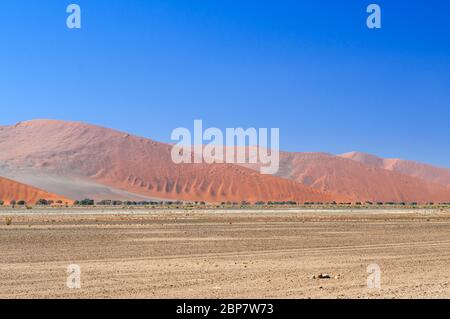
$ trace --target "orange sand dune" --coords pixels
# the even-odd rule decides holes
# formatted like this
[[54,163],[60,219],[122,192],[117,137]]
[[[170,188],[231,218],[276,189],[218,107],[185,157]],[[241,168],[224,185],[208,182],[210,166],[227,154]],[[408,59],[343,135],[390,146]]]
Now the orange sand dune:
[[412,161],[397,159],[386,159],[360,152],[352,152],[350,153],[342,154],[341,157],[358,161],[364,164],[385,169],[421,179],[425,181],[443,185],[443,186],[450,187],[450,169],[438,167]]
[[1,177],[0,178],[0,200],[4,201],[7,205],[13,200],[19,201],[22,200],[29,204],[34,204],[37,200],[42,199],[57,201],[60,200],[64,203],[73,203],[73,201],[62,196],[55,195],[33,187],[20,183]]
[[[407,175],[340,157],[322,153],[289,153],[281,152],[280,157],[280,169],[277,176],[294,180],[323,192],[335,193],[344,196],[349,197],[354,201],[412,202],[450,202],[450,189],[438,184],[424,181]],[[259,167],[253,166],[254,170]]]
[[0,160],[9,170],[23,168],[44,174],[82,178],[125,191],[154,198],[216,202],[227,201],[286,201],[291,200],[299,202],[309,201],[322,202],[346,198],[342,196],[332,196],[293,181],[274,176],[262,175],[253,170],[236,165],[226,164],[173,164],[170,154],[172,146],[121,132],[82,123],[47,120],[34,120],[7,127],[0,128]]
[[148,198],[217,202],[226,201],[284,201],[291,200],[299,202],[312,201],[318,202],[343,201],[450,202],[450,191],[445,181],[445,169],[424,174],[419,163],[406,165],[398,160],[385,160],[366,156],[364,161],[357,156],[343,156],[347,158],[320,153],[281,153],[278,176],[260,175],[258,165],[206,164],[174,164],[170,158],[171,146],[118,131],[82,123],[47,120],[34,120],[7,127],[0,127],[0,171],[14,172],[10,176],[23,176],[24,172],[41,177],[32,179],[26,183],[46,190],[50,181],[57,180],[59,185],[65,184],[58,193],[71,197],[70,187],[77,181],[84,180],[90,183],[78,183],[77,188],[87,184],[84,194],[95,188],[92,183]]

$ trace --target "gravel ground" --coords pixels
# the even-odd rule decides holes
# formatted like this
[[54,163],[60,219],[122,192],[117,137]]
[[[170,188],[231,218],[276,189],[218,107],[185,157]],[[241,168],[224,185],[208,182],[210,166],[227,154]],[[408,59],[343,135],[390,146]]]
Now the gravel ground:
[[[443,210],[406,210],[348,211],[342,210],[322,211],[318,210],[254,211],[173,211],[117,210],[16,210],[0,209],[0,298],[429,298],[450,298],[450,212]],[[67,268],[70,264],[78,264],[81,270],[81,289],[69,289],[66,284],[68,275]],[[377,264],[381,271],[380,288],[369,289],[367,266]],[[317,279],[320,274],[329,274],[329,279]]]

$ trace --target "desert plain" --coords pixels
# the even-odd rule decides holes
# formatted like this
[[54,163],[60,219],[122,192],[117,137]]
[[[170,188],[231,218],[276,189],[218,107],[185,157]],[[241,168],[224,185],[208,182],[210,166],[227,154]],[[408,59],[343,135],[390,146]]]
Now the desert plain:
[[[180,210],[67,208],[19,209],[2,208],[0,214],[0,298],[450,298],[450,209],[348,209],[196,210],[190,211]],[[67,285],[67,267],[72,264],[79,265],[81,289],[70,289]],[[368,266],[376,264],[380,270],[380,286],[368,288]],[[322,274],[329,278],[318,278]]]

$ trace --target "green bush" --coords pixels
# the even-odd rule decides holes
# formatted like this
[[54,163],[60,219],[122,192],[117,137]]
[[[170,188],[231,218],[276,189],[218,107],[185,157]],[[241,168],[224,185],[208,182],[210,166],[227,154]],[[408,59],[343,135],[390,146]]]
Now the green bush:
[[89,199],[84,199],[78,203],[80,204],[78,205],[87,206],[93,206],[95,204],[94,201],[95,200]]
[[36,205],[42,206],[46,206],[49,205],[48,201],[44,199],[39,199],[36,203]]

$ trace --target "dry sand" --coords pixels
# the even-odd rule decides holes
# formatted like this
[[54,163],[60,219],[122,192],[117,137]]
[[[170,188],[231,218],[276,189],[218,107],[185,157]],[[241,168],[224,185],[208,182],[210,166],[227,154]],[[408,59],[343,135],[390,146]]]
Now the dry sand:
[[[75,211],[16,211],[0,210],[0,298],[7,298],[267,298],[421,298],[450,297],[450,211],[325,211],[285,211],[252,213],[235,211],[231,215],[223,212],[145,211]],[[66,283],[68,264],[78,264],[81,268],[81,289],[67,289]],[[367,289],[367,266],[374,263],[381,267],[381,289]],[[312,279],[321,272],[330,274],[332,279]],[[6,225],[7,216],[12,216],[11,225]]]

